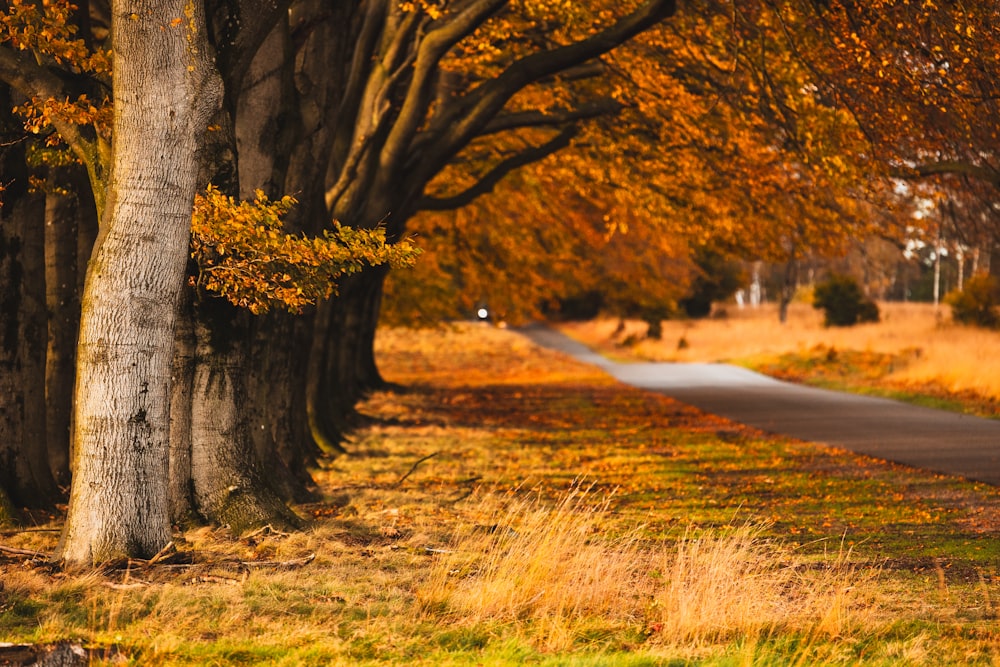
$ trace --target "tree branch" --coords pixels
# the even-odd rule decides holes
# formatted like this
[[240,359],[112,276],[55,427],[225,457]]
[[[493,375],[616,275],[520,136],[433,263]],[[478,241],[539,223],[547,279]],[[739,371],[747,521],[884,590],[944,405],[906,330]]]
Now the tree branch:
[[[29,98],[56,99],[65,99],[70,96],[64,82],[53,72],[37,63],[28,51],[18,51],[5,47],[0,47],[0,79]],[[99,215],[103,209],[107,166],[103,160],[107,157],[99,139],[87,137],[80,126],[55,116],[49,119],[52,125],[77,157],[84,163],[90,176]]]
[[441,59],[455,44],[471,33],[505,4],[507,0],[478,0],[454,18],[429,32],[419,45],[409,87],[397,120],[386,141],[380,160],[382,167],[394,170],[401,166],[402,159],[425,116],[432,97],[432,86],[433,76]]
[[478,137],[521,128],[554,126],[601,116],[617,114],[623,108],[623,104],[609,98],[587,102],[574,109],[559,109],[544,111],[532,110],[499,115],[487,124]]
[[568,146],[579,130],[574,125],[565,128],[554,138],[542,145],[527,149],[498,163],[474,185],[462,192],[452,196],[439,198],[431,197],[423,197],[417,204],[417,210],[439,211],[456,209],[468,205],[479,197],[492,192],[496,186],[506,175],[519,168],[540,160]]
[[443,114],[427,132],[429,140],[423,143],[429,149],[419,157],[419,165],[409,170],[407,188],[416,196],[433,174],[440,170],[459,151],[478,135],[516,93],[528,85],[603,55],[638,34],[674,14],[676,7],[676,0],[648,0],[642,6],[613,25],[586,39],[567,45],[529,55],[514,62],[497,77],[482,84],[469,93],[448,113]]
[[989,184],[995,188],[1000,189],[1000,174],[996,169],[967,162],[943,160],[936,162],[916,165],[910,168],[900,168],[891,170],[890,176],[897,178],[909,180],[924,178],[937,175],[956,175],[969,177]]

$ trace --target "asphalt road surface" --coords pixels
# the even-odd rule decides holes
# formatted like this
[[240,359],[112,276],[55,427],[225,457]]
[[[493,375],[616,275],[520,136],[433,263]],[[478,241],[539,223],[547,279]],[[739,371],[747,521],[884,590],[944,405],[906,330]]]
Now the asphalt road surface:
[[910,405],[887,399],[860,396],[786,383],[736,366],[712,363],[619,363],[611,361],[559,332],[535,324],[519,331],[537,344],[569,354],[584,362],[596,365],[624,383],[665,394],[701,409],[769,432],[841,447],[882,459],[1000,486],[1000,420],[992,420]]

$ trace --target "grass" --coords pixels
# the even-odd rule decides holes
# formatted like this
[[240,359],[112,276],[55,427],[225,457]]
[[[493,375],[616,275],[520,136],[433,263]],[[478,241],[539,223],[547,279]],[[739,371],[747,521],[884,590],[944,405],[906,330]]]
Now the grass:
[[664,321],[664,335],[661,341],[644,340],[644,323],[628,322],[620,330],[617,319],[563,325],[566,333],[617,358],[662,361],[728,361],[784,379],[831,388],[891,397],[924,405],[994,417],[1000,415],[1000,358],[994,352],[1000,341],[1000,333],[951,323],[947,306],[937,310],[931,304],[881,303],[882,322],[845,328],[827,328],[822,325],[822,312],[800,302],[791,305],[788,321],[781,325],[773,305],[754,309],[727,309],[725,317],[696,321]]
[[[306,531],[287,535],[268,530],[238,540],[223,529],[194,529],[175,535],[186,561],[74,577],[13,557],[0,559],[0,641],[31,642],[80,641],[110,661],[120,655],[135,665],[816,665],[992,665],[1000,658],[1000,632],[997,628],[1000,496],[995,488],[892,465],[831,448],[771,437],[658,396],[618,385],[598,371],[536,347],[511,332],[471,324],[439,332],[387,331],[380,333],[379,352],[384,374],[404,389],[374,394],[361,408],[369,422],[347,443],[352,455],[328,461],[315,473],[325,499],[296,509],[313,520]],[[3,544],[26,549],[53,549],[54,533],[6,534]]]

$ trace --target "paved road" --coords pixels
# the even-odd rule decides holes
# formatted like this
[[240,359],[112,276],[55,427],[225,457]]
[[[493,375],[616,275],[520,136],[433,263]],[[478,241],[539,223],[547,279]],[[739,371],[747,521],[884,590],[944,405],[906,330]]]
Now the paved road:
[[728,364],[680,363],[615,363],[556,331],[538,325],[521,328],[521,333],[540,345],[558,350],[600,367],[622,382],[665,394],[706,411],[770,432],[843,447],[856,452],[933,471],[961,476],[1000,486],[1000,421],[980,418],[910,405],[887,399],[860,396],[790,384]]

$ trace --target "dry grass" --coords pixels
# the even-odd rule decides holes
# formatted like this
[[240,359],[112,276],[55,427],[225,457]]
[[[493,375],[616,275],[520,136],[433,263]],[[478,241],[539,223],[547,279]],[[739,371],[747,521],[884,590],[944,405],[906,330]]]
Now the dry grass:
[[[619,533],[606,533],[608,500],[592,502],[586,489],[575,488],[550,509],[535,500],[507,497],[502,510],[492,515],[493,523],[463,531],[435,567],[427,584],[419,593],[426,608],[436,613],[446,609],[464,624],[514,624],[549,651],[568,651],[584,635],[630,628],[652,645],[665,646],[685,656],[736,638],[759,638],[783,631],[827,638],[848,635],[878,616],[871,602],[878,569],[850,563],[849,550],[822,560],[806,559],[765,535],[764,527],[748,524],[686,534],[676,541],[649,541],[641,527]],[[497,503],[491,496],[484,504]]]
[[[825,328],[822,323],[822,313],[806,304],[796,303],[791,306],[788,320],[783,326],[778,320],[776,307],[766,305],[758,309],[727,309],[727,317],[694,321],[665,321],[662,341],[644,340],[645,324],[627,321],[624,331],[618,331],[618,320],[601,320],[583,323],[566,323],[562,328],[573,337],[614,355],[666,361],[734,361],[751,360],[758,364],[771,357],[789,353],[805,354],[818,347],[906,356],[906,363],[898,365],[884,380],[901,388],[933,385],[955,393],[971,392],[1000,400],[1000,355],[995,354],[1000,342],[1000,333],[951,323],[947,306],[937,310],[930,304],[900,303],[881,303],[882,322],[846,328]],[[621,342],[630,336],[639,342],[623,348]]]

